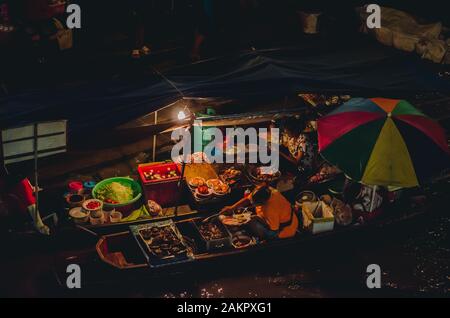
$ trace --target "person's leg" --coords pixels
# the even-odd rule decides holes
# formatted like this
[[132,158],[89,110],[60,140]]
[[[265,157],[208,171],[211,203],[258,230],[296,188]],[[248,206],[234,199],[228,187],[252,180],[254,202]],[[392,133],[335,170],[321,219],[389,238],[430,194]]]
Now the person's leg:
[[258,217],[254,217],[247,225],[253,235],[263,240],[269,240],[274,239],[276,238],[278,233],[275,231],[270,230],[263,220]]

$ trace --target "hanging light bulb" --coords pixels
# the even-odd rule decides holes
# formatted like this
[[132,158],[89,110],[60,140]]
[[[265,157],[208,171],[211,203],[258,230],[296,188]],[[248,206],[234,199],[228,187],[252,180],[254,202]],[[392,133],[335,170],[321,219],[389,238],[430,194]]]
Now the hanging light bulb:
[[184,111],[182,110],[183,111],[179,111],[178,116],[178,120],[181,120],[179,121],[186,119],[186,115]]

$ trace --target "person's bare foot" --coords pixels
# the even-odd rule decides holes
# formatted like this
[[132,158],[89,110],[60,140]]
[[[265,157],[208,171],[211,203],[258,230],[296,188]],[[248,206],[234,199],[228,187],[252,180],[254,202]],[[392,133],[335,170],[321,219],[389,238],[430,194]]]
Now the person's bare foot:
[[149,55],[151,52],[151,48],[148,47],[144,45],[141,49],[140,52],[144,55]]
[[199,55],[199,51],[194,49],[195,50],[192,50],[190,54],[190,58],[192,62],[196,62],[200,60],[201,58],[200,53]]
[[131,56],[133,56],[131,57],[137,59],[141,57],[140,52],[140,50],[138,49],[134,49],[132,52]]
[[35,227],[36,231],[43,235],[50,235],[50,231],[49,227],[42,223],[40,224],[35,224]]

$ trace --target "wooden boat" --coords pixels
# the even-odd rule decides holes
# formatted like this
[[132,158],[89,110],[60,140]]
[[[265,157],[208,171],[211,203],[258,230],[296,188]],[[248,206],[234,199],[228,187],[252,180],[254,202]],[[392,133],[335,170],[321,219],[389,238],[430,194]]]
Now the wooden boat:
[[424,222],[430,218],[430,212],[436,210],[432,203],[438,200],[432,200],[429,205],[414,209],[406,213],[399,213],[376,223],[366,225],[343,227],[337,227],[334,231],[313,235],[302,231],[294,238],[261,243],[244,248],[235,248],[231,247],[209,251],[205,247],[193,224],[202,218],[188,218],[175,222],[182,235],[187,238],[193,246],[193,260],[183,263],[169,263],[164,266],[154,267],[149,264],[142,251],[130,231],[108,234],[99,238],[94,248],[90,247],[75,253],[71,252],[60,255],[55,264],[55,275],[63,287],[67,276],[66,269],[68,264],[77,263],[83,268],[83,283],[87,285],[94,284],[107,284],[147,279],[159,279],[167,275],[188,273],[192,271],[198,271],[199,275],[211,269],[218,270],[238,267],[249,268],[259,265],[262,260],[281,260],[288,257],[287,262],[295,255],[314,258],[326,253],[332,253],[339,250],[343,246],[349,247],[358,245],[364,248],[365,244],[387,244],[397,236],[405,237],[411,230],[423,228]]

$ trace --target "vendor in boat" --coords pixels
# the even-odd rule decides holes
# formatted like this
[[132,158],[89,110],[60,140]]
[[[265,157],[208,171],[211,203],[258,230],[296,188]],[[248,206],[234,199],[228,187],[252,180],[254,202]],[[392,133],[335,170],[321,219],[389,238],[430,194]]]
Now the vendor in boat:
[[28,178],[15,174],[10,174],[3,165],[0,168],[0,210],[2,210],[2,218],[17,222],[26,222],[30,217],[37,232],[46,235],[50,232],[48,227],[43,222],[37,208],[34,193],[34,189]]
[[240,200],[233,205],[223,208],[220,214],[229,215],[238,208],[244,207],[252,205],[256,207],[256,214],[248,224],[253,233],[260,238],[267,240],[278,238],[289,238],[295,236],[298,226],[298,219],[290,203],[280,192],[266,184],[261,184],[255,188],[253,192]]

